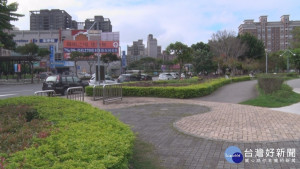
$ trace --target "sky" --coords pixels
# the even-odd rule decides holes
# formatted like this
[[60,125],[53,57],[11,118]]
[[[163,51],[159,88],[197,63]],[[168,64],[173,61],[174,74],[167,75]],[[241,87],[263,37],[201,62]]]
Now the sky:
[[269,21],[279,21],[282,15],[290,15],[290,20],[300,20],[300,0],[253,0],[249,1],[241,0],[113,0],[22,0],[8,0],[8,3],[16,2],[20,5],[17,12],[26,15],[15,22],[11,22],[21,30],[29,30],[30,22],[30,15],[28,11],[44,9],[59,9],[64,10],[71,15],[73,20],[83,22],[87,18],[94,18],[95,15],[101,15],[105,18],[109,18],[113,27],[113,32],[120,32],[120,42],[122,49],[127,51],[127,45],[132,45],[132,42],[143,38],[145,46],[147,43],[147,35],[152,34],[157,39],[158,43],[164,49],[171,43],[178,41],[190,46],[199,42],[207,43],[211,38],[212,34],[224,30],[233,31],[238,33],[238,27],[247,19],[254,19],[255,22],[258,22],[260,16],[267,15]]

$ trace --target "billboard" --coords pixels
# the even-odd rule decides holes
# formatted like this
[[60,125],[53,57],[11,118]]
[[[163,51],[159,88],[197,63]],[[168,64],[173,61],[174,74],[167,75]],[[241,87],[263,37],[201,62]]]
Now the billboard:
[[70,53],[76,51],[85,53],[86,52],[91,52],[96,54],[99,53],[103,54],[108,53],[113,53],[118,55],[119,51],[118,52],[119,45],[119,41],[79,41],[69,40],[65,40],[63,43],[64,59],[70,58]]

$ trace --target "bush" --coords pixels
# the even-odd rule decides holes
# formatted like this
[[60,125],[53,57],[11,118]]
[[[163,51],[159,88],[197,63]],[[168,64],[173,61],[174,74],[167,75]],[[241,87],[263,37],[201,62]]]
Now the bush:
[[[250,76],[243,76],[241,77],[234,77],[231,79],[227,79],[223,78],[215,79],[199,84],[193,84],[188,86],[172,87],[171,86],[167,87],[141,87],[123,86],[123,96],[132,96],[151,97],[155,97],[176,98],[190,98],[199,97],[207,95],[211,93],[220,87],[226,84],[228,84],[232,82],[236,82],[241,81],[250,80]],[[93,95],[93,90],[91,86],[87,86],[89,87],[86,87],[86,93],[89,97]]]
[[267,94],[273,93],[273,92],[278,90],[280,89],[282,84],[283,84],[284,78],[280,77],[272,76],[262,76],[258,78],[258,82],[259,88],[260,88]]
[[[44,138],[34,137],[32,146],[24,150],[11,154],[0,152],[0,159],[4,160],[5,168],[111,168],[115,169],[124,168],[128,168],[128,161],[131,156],[134,137],[133,133],[128,126],[122,123],[110,113],[91,106],[86,103],[59,98],[52,98],[32,96],[30,97],[23,97],[1,100],[0,107],[19,105],[28,105],[38,112],[38,117],[50,121],[52,130],[49,136]],[[27,115],[35,118],[36,114],[33,111]]]

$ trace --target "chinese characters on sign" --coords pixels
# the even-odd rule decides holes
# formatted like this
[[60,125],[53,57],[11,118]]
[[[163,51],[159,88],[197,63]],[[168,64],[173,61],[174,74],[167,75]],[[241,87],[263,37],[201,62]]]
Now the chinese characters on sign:
[[296,149],[294,148],[276,148],[278,149],[272,148],[267,148],[265,149],[261,148],[257,148],[255,149],[246,149],[244,152],[245,159],[245,163],[268,163],[266,162],[273,163],[284,163],[282,162],[291,163],[295,163],[296,161]]

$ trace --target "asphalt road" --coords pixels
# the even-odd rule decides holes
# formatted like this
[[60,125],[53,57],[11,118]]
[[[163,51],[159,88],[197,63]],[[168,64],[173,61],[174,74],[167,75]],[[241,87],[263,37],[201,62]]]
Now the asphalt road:
[[211,94],[206,96],[197,98],[193,98],[193,100],[199,100],[216,102],[233,103],[238,103],[257,97],[258,93],[256,88],[257,80],[253,80],[251,81],[239,82],[226,85],[220,88]]
[[3,99],[11,97],[26,96],[34,95],[34,92],[43,90],[42,89],[42,83],[38,84],[31,84],[13,85],[0,85],[0,99]]

